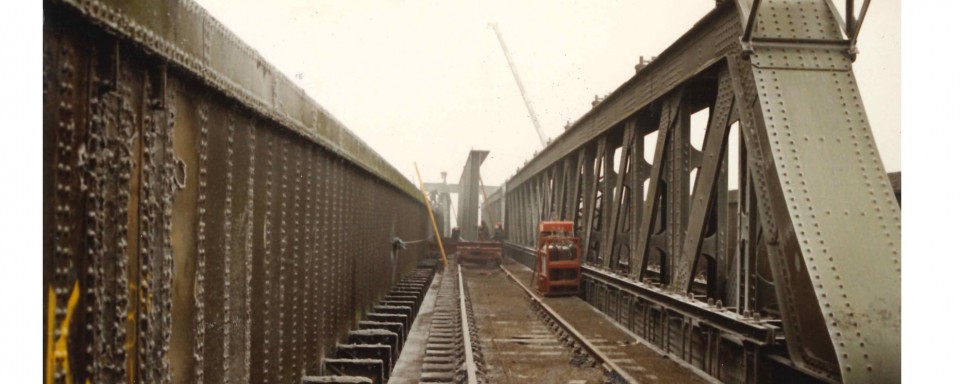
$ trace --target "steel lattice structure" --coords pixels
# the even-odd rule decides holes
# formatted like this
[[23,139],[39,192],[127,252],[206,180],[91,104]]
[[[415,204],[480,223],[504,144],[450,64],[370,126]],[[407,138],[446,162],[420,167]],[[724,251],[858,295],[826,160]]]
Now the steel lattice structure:
[[[855,23],[843,28],[838,11],[826,0],[723,1],[676,42],[551,143],[507,182],[506,213],[510,247],[517,258],[530,257],[538,221],[555,218],[574,221],[584,247],[585,299],[664,352],[723,382],[759,382],[807,379],[864,383],[900,382],[900,209],[876,147],[851,66],[855,53]],[[739,182],[736,193],[728,194],[728,140],[732,129],[739,131]],[[708,108],[709,118],[701,149],[691,144],[690,115]],[[652,163],[644,159],[644,142],[656,142]]]

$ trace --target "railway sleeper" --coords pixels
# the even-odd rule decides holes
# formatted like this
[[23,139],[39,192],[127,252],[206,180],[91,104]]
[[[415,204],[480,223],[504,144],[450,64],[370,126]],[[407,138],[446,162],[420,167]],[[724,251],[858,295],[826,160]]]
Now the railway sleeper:
[[[434,310],[430,324],[420,371],[419,381],[425,383],[460,383],[467,382],[467,363],[465,334],[472,339],[476,338],[473,322],[471,318],[472,309],[465,291],[464,295],[466,307],[466,313],[461,313],[461,294],[458,282],[458,274],[449,270],[443,277],[437,294]],[[478,363],[477,359],[480,355],[479,344],[474,342],[471,347],[478,373],[482,373],[482,362]],[[469,329],[464,332],[464,316],[466,316]]]
[[448,371],[446,372],[423,372],[420,378],[421,382],[430,383],[451,383],[455,382],[456,374],[454,371]]
[[599,363],[586,351],[586,347],[569,335],[569,333],[562,327],[541,307],[531,300],[527,303],[543,324],[549,328],[560,343],[573,352],[573,356],[570,362],[573,366],[582,367],[596,367]]

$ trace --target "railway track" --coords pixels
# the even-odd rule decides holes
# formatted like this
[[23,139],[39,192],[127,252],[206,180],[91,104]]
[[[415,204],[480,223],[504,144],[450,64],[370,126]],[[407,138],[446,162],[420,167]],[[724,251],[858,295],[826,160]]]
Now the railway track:
[[537,294],[532,291],[512,273],[501,264],[500,268],[508,278],[519,286],[530,299],[536,310],[546,316],[548,321],[554,328],[559,327],[564,338],[573,340],[577,345],[576,349],[589,355],[603,370],[606,376],[610,378],[612,382],[635,384],[640,383],[611,357],[582,334],[540,298]]
[[575,344],[533,306],[527,296],[497,268],[464,268],[464,277],[472,295],[480,342],[486,358],[486,377],[489,383],[597,383],[605,381],[602,370],[595,368],[589,356],[579,351]]
[[[534,345],[541,349],[540,353],[521,350],[504,351],[509,346],[500,335],[491,342],[499,354],[537,355],[545,369],[538,371],[535,363],[524,364],[488,355],[488,363],[492,366],[496,360],[515,367],[504,368],[505,382],[574,382],[637,383],[662,382],[707,383],[717,381],[697,372],[691,364],[672,359],[661,351],[655,350],[617,323],[577,297],[540,297],[527,286],[533,271],[507,257],[499,270],[490,274],[492,286],[489,292],[497,301],[486,303],[487,307],[510,306],[533,312],[541,326],[521,322],[522,315],[514,314],[509,324],[500,312],[494,316],[501,324],[515,327],[513,341]],[[532,380],[516,380],[523,376],[531,376]],[[481,323],[481,331],[485,328],[490,323]],[[570,360],[568,364],[562,364],[562,359]],[[517,304],[524,300],[528,305]],[[474,289],[478,296],[482,291]],[[478,313],[485,308],[477,307]],[[478,278],[470,281],[479,283]]]
[[420,381],[426,383],[461,383],[474,384],[487,382],[482,378],[482,354],[476,340],[476,328],[474,324],[472,306],[463,283],[462,268],[457,264],[456,273],[452,273],[452,268],[445,272],[441,278],[433,314],[429,328],[426,349],[421,370]]
[[[359,329],[351,332],[346,344],[339,345],[335,358],[323,360],[322,377],[304,377],[303,383],[564,383],[580,383],[711,382],[690,369],[635,341],[631,335],[584,302],[575,297],[541,298],[524,283],[530,276],[530,270],[511,260],[505,260],[500,268],[463,266],[455,262],[435,279],[431,270],[419,269],[399,283],[359,324]],[[418,345],[400,356],[406,344]],[[414,325],[416,316],[427,316]]]

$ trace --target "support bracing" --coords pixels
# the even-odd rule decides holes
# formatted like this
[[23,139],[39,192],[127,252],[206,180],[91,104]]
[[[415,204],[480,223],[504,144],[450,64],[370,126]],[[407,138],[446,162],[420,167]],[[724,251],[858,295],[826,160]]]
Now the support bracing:
[[[530,247],[533,224],[553,213],[572,221],[583,246],[584,298],[608,313],[674,358],[695,362],[707,375],[729,382],[768,382],[790,376],[829,382],[898,382],[900,369],[900,209],[880,159],[851,67],[851,37],[862,20],[842,19],[827,0],[724,1],[675,43],[561,135],[506,183],[508,233],[523,232],[526,237],[509,236],[511,253]],[[708,109],[710,118],[702,131],[691,129],[693,114]],[[693,132],[704,132],[700,150],[691,144]],[[656,140],[652,158],[643,153]]]

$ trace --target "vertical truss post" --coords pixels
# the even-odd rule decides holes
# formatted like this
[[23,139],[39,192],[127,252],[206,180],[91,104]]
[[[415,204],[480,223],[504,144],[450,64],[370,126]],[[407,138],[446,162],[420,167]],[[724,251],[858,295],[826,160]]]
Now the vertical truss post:
[[725,156],[730,125],[730,120],[733,98],[729,75],[721,71],[716,99],[712,109],[705,140],[703,147],[704,162],[698,174],[692,199],[690,216],[678,260],[673,272],[672,289],[686,293],[692,284],[695,270],[700,259],[704,233],[711,208],[715,208],[718,193],[717,186]]
[[646,130],[646,126],[641,126],[640,120],[636,122],[632,153],[630,193],[631,207],[630,213],[626,220],[630,220],[629,258],[629,269],[626,273],[632,276],[637,274],[638,266],[642,261],[641,243],[640,236],[645,199],[644,181],[650,177],[650,166],[646,161],[644,155],[644,147],[645,137],[641,133]]
[[734,278],[737,280],[731,284],[737,292],[730,301],[736,303],[739,313],[746,313],[759,310],[757,296],[757,264],[761,249],[758,249],[758,245],[762,248],[760,244],[760,225],[757,212],[757,201],[753,179],[749,167],[751,155],[747,149],[743,132],[741,128],[739,168],[738,209],[738,235],[736,249],[736,259],[737,271]]
[[[689,216],[691,157],[690,131],[691,101],[691,96],[689,92],[683,92],[677,113],[677,119],[670,136],[666,178],[667,192],[666,206],[668,211],[667,226],[668,252],[663,264],[661,264],[661,274],[669,280],[672,276],[672,272],[679,261],[684,233]],[[672,281],[664,281],[665,284],[672,284]]]
[[[792,43],[755,47],[750,57],[730,59],[741,122],[752,158],[751,168],[758,190],[759,206],[791,359],[804,370],[852,382],[883,382],[899,378],[900,212],[874,142],[845,47]],[[780,1],[771,1],[760,11],[759,22],[769,22],[775,15],[793,8]],[[832,24],[810,39],[837,40],[843,38],[836,19]],[[809,0],[804,6],[829,15],[829,2]]]
[[[620,241],[621,235],[624,230],[627,212],[630,207],[632,196],[626,199],[625,194],[634,191],[631,185],[632,179],[628,169],[634,150],[634,137],[636,129],[636,120],[631,120],[625,125],[621,147],[621,155],[615,180],[609,180],[614,183],[611,189],[607,222],[607,229],[605,235],[605,264],[607,269],[614,269],[619,262]],[[611,161],[608,170],[614,166]]]
[[553,194],[552,209],[555,213],[558,220],[562,220],[564,214],[563,210],[565,203],[564,199],[565,195],[565,187],[566,163],[565,159],[561,159],[554,167],[555,169],[553,181],[554,187]]
[[598,181],[598,168],[596,163],[599,156],[600,150],[590,143],[584,165],[584,174],[583,178],[584,182],[583,205],[584,214],[583,232],[580,236],[583,241],[583,259],[589,263],[594,262],[595,256],[591,246],[594,241],[594,221],[596,218],[596,212]]
[[682,91],[675,91],[662,101],[656,147],[650,177],[649,189],[646,193],[646,197],[641,218],[641,225],[639,233],[639,243],[638,250],[640,262],[633,272],[636,279],[642,280],[650,260],[651,242],[658,215],[661,210],[660,203],[660,195],[664,192],[662,186],[662,180],[664,173],[668,140],[671,133],[671,129],[677,120],[682,96]]

